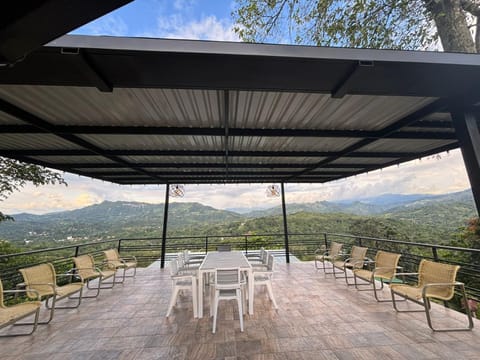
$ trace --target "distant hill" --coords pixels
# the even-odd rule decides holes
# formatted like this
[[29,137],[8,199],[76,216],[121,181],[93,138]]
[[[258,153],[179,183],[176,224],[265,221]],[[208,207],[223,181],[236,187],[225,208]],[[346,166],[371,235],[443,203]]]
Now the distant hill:
[[[377,197],[337,202],[324,201],[299,204],[286,204],[289,215],[289,231],[313,232],[332,231],[349,231],[375,229],[379,235],[392,236],[410,233],[420,238],[439,237],[445,239],[456,232],[459,227],[464,226],[466,220],[477,215],[471,190],[440,195],[400,195],[390,194]],[[42,215],[14,214],[15,222],[0,222],[0,238],[12,241],[31,241],[36,244],[63,241],[91,241],[99,239],[122,238],[161,237],[164,205],[133,202],[106,202],[76,210],[52,213]],[[241,214],[231,211],[217,209],[197,203],[172,203],[169,208],[168,227],[168,236],[189,235],[202,236],[206,234],[242,234],[246,232],[283,232],[283,227],[280,206]],[[363,227],[361,223],[366,223],[366,219],[372,219],[369,227]],[[360,221],[355,222],[356,217],[361,217]]]
[[[382,215],[405,211],[412,208],[425,207],[440,203],[449,204],[458,203],[462,203],[468,213],[475,214],[475,208],[472,194],[470,189],[464,191],[440,195],[414,194],[416,195],[386,194],[374,197],[336,201],[334,202],[324,201],[309,203],[297,203],[287,204],[286,208],[288,215],[299,212],[328,213],[341,213],[361,215]],[[244,214],[246,217],[253,218],[267,216],[277,215],[282,213],[281,205],[268,209],[249,212]]]
[[[70,211],[50,213],[42,215],[22,214],[14,215],[15,222],[6,221],[0,224],[0,238],[11,240],[38,239],[52,240],[65,239],[78,236],[80,233],[84,237],[100,237],[117,236],[121,233],[125,236],[142,236],[142,233],[150,233],[155,229],[155,234],[162,234],[164,204],[151,204],[135,202],[114,202],[106,201],[101,203]],[[197,203],[172,203],[169,207],[168,225],[170,229],[202,224],[212,224],[235,221],[242,218],[241,215],[228,211],[220,210]]]

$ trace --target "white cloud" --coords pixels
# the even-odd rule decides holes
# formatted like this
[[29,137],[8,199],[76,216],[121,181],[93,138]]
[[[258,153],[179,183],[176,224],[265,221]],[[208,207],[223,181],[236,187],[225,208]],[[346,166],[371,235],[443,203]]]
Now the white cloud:
[[81,30],[75,32],[79,33],[97,36],[101,35],[112,36],[126,36],[129,34],[129,30],[128,26],[122,17],[111,14],[109,14],[96,20],[82,27]]
[[234,33],[232,23],[225,19],[218,19],[213,15],[201,18],[200,20],[186,20],[182,14],[177,13],[172,15],[159,17],[157,24],[157,28],[152,32],[143,34],[142,36],[181,39],[204,40],[229,41],[239,41],[238,36]]
[[[354,198],[375,196],[388,193],[405,194],[419,193],[426,194],[438,194],[450,192],[461,191],[470,187],[460,150],[456,150],[442,154],[440,160],[433,157],[414,161],[346,179],[323,184],[303,184],[289,183],[285,184],[286,199],[287,203],[312,202],[326,200],[331,201]],[[123,186],[95,180],[66,173],[65,178],[68,183],[68,187],[58,185],[37,187],[29,186],[0,203],[0,211],[11,215],[19,212],[42,213],[75,209],[107,200],[112,201],[135,201],[151,203],[163,203],[165,198],[165,185]],[[264,193],[268,184],[235,184],[229,185],[217,184],[215,185],[186,185],[185,198],[171,198],[171,202],[198,202],[218,208],[261,207],[272,207],[280,204],[280,198],[267,198]]]

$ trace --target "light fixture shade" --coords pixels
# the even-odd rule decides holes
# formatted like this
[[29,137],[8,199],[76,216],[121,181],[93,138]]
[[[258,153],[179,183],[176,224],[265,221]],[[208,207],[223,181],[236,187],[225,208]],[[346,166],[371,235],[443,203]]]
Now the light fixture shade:
[[169,186],[169,195],[172,197],[183,197],[185,193],[184,185],[174,184],[173,184]]
[[266,190],[266,196],[269,197],[279,197],[280,195],[280,190],[278,185],[274,184],[270,185],[269,185]]

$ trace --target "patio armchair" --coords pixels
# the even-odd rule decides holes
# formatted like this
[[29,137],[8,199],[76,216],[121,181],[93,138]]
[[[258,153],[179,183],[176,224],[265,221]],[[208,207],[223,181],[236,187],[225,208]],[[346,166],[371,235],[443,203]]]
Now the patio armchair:
[[178,266],[178,262],[175,258],[174,260],[170,261],[170,273],[172,284],[172,292],[167,312],[165,317],[169,317],[177,301],[178,296],[181,291],[186,290],[190,290],[192,294],[193,312],[194,318],[197,318],[198,303],[197,298],[198,294],[197,287],[197,279],[196,275],[189,273],[183,273],[179,270]]
[[263,270],[267,269],[268,264],[269,252],[263,248],[260,250],[260,254],[254,254],[257,256],[248,257],[247,255],[247,259],[252,266],[254,270]]
[[[115,283],[116,270],[114,264],[106,263],[102,265],[103,269],[100,269],[94,260],[93,256],[89,254],[78,256],[73,258],[75,267],[70,271],[86,285],[88,289],[97,291],[92,295],[82,295],[83,298],[97,298],[101,289],[111,289]],[[98,280],[97,287],[90,287],[91,280]],[[104,282],[105,280],[110,278],[114,278],[109,282]]]
[[[48,320],[43,322],[38,322],[38,324],[48,324],[53,318],[55,309],[69,309],[78,308],[81,302],[82,296],[82,292],[84,285],[82,282],[70,283],[63,285],[57,285],[57,278],[62,277],[68,277],[73,278],[75,274],[63,274],[57,275],[54,266],[50,263],[46,263],[26,268],[20,269],[19,270],[23,277],[24,282],[18,285],[25,287],[27,296],[31,299],[46,299],[45,305],[50,311],[50,315]],[[68,306],[58,306],[57,301],[70,297],[78,292],[77,302],[76,305]]]
[[[12,325],[34,325],[31,331],[27,333],[4,333],[0,334],[0,337],[7,337],[29,335],[33,333],[37,328],[39,315],[41,304],[38,292],[30,289],[31,295],[36,294],[36,301],[30,301],[9,306],[4,305],[4,293],[19,293],[27,291],[23,289],[11,290],[3,290],[3,286],[0,279],[0,329]],[[34,319],[33,323],[18,323],[18,321],[30,316],[34,314]]]
[[[331,274],[334,272],[327,272],[326,269],[325,262],[328,262],[333,265],[334,262],[342,258],[343,254],[341,253],[343,244],[335,242],[331,242],[330,249],[326,251],[325,249],[320,248],[315,251],[315,268],[318,270],[322,268],[325,274]],[[320,268],[319,263],[323,266]]]
[[[333,273],[335,278],[344,277],[347,285],[354,285],[353,283],[351,284],[348,281],[349,278],[353,278],[353,276],[348,276],[347,273],[348,270],[352,271],[355,269],[359,269],[363,268],[366,260],[366,256],[368,248],[353,245],[349,257],[344,260],[337,260],[332,263],[333,267]],[[337,273],[336,269],[341,270]],[[342,274],[338,277],[337,274]]]
[[[431,314],[431,299],[436,299],[446,301],[452,299],[455,293],[455,288],[459,289],[464,303],[466,303],[467,299],[463,283],[456,281],[456,276],[460,266],[436,262],[424,259],[419,263],[418,273],[400,273],[396,275],[418,275],[418,281],[416,285],[398,284],[392,284],[390,286],[393,304],[394,309],[398,312],[425,312],[428,325],[433,331],[469,331],[474,327],[470,310],[467,305],[465,310],[468,320],[468,326],[461,328],[435,328],[432,323]],[[400,310],[397,305],[396,295],[421,305],[424,309],[406,309]]]
[[274,297],[273,292],[272,286],[272,282],[274,271],[274,256],[271,254],[268,255],[267,265],[266,269],[262,270],[254,270],[253,274],[254,276],[254,286],[260,286],[265,285],[270,299],[272,302],[274,308],[278,310],[278,306]]
[[[380,299],[376,290],[382,290],[384,286],[384,282],[392,283],[396,275],[397,270],[399,269],[398,264],[401,255],[379,250],[376,255],[375,261],[367,262],[367,265],[373,266],[373,269],[369,269],[357,268],[353,269],[354,283],[357,290],[364,291],[368,290],[371,291],[373,290],[375,299],[379,302],[391,302],[391,299]],[[373,287],[366,289],[360,289],[358,285],[370,285]],[[365,283],[358,284],[358,278],[366,282]],[[380,281],[380,287],[377,289],[377,281]]]
[[226,268],[220,269],[221,268],[215,270],[214,282],[213,315],[213,326],[212,333],[216,333],[216,325],[218,310],[218,305],[220,300],[236,300],[238,305],[238,311],[240,323],[240,331],[243,332],[243,313],[244,315],[243,306],[243,288],[241,272],[241,268]]
[[[135,277],[137,268],[137,260],[135,256],[124,257],[120,257],[119,253],[118,253],[117,249],[110,249],[103,251],[105,258],[104,262],[111,264],[117,269],[123,269],[122,277],[122,281],[117,281],[115,275],[115,283],[124,283],[126,277]],[[133,269],[133,274],[127,276],[126,273],[128,269]]]

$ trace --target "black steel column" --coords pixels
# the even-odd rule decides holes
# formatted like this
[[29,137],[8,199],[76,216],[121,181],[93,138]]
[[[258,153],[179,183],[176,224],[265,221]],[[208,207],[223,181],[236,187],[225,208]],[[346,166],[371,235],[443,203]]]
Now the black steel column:
[[169,197],[169,185],[167,182],[166,187],[165,201],[164,208],[164,213],[163,228],[162,235],[161,256],[161,268],[165,268],[165,257],[166,247],[167,227],[168,219]]
[[475,202],[478,214],[480,211],[480,115],[475,113],[454,110],[451,114],[456,133],[459,140],[462,153]]
[[284,229],[285,243],[285,247],[286,263],[290,263],[289,252],[289,243],[288,234],[287,217],[286,210],[285,197],[284,184],[282,181],[281,185],[281,189],[282,207],[283,217]]

